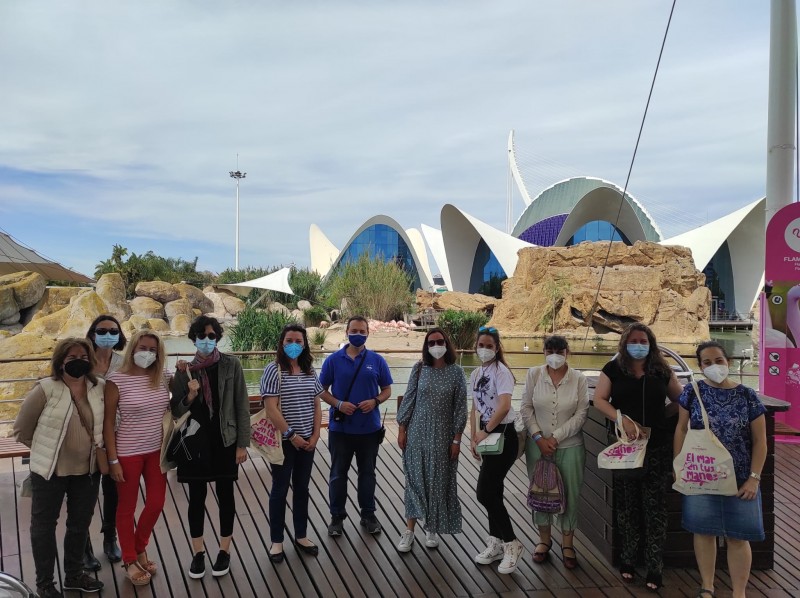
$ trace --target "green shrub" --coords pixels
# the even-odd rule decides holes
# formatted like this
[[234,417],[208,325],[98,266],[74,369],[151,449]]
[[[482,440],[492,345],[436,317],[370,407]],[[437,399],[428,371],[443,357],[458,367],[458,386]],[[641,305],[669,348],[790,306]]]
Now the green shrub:
[[440,314],[437,321],[437,325],[443,329],[449,336],[454,346],[458,349],[469,349],[473,348],[477,334],[479,328],[487,323],[489,318],[485,313],[479,312],[460,311],[451,309],[445,311]]
[[319,326],[320,323],[328,320],[328,314],[324,307],[316,305],[308,309],[304,310],[303,315],[304,323],[306,327],[314,327]]
[[337,309],[342,305],[342,300],[346,298],[346,306],[340,315],[340,320],[357,314],[383,321],[402,319],[403,313],[410,310],[414,300],[411,290],[412,277],[403,268],[393,261],[385,261],[381,258],[372,260],[365,252],[356,260],[339,265],[327,281],[326,290],[326,303]]
[[236,324],[231,327],[229,334],[233,351],[272,351],[276,349],[283,327],[290,323],[295,323],[295,319],[281,312],[268,312],[252,308],[248,306],[238,316]]
[[311,344],[315,346],[323,346],[327,338],[327,332],[322,329],[317,329],[312,335],[311,340]]

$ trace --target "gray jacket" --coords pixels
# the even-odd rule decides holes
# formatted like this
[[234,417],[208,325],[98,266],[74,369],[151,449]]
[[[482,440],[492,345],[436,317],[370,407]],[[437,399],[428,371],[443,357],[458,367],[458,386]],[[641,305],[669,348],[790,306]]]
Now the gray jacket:
[[[223,444],[229,446],[235,442],[238,448],[247,448],[250,444],[250,424],[249,401],[247,389],[242,367],[238,358],[221,353],[218,365],[218,391],[221,402],[219,422]],[[184,372],[176,371],[172,384],[171,410],[174,417],[179,417],[192,407],[183,402],[188,394],[188,375]],[[198,394],[192,404],[200,404],[204,401],[202,384]]]

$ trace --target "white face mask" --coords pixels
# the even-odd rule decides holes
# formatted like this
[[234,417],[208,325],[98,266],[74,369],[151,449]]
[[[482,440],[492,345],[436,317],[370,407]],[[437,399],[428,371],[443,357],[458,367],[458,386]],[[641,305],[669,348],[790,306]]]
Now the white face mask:
[[560,368],[564,365],[566,361],[566,357],[564,355],[556,354],[548,354],[545,359],[548,366],[553,369],[556,370]]
[[729,367],[725,365],[714,364],[702,370],[705,377],[718,384],[723,382],[728,377],[729,371]]
[[139,367],[146,369],[156,361],[157,357],[156,353],[148,351],[139,351],[134,354],[133,359],[135,364]]
[[494,359],[496,355],[496,352],[490,349],[486,348],[478,348],[476,351],[478,358],[484,363],[488,362]]
[[427,348],[429,353],[434,359],[440,359],[446,354],[447,350],[447,346],[436,346]]

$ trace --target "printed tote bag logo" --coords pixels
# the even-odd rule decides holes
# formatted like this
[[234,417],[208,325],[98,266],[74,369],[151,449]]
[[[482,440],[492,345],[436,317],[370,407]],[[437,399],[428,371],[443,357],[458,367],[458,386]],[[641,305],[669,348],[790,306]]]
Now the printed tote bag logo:
[[736,495],[738,491],[732,456],[710,429],[707,412],[700,396],[699,388],[696,382],[692,380],[692,385],[700,407],[704,426],[702,429],[691,429],[691,421],[680,453],[674,460],[673,465],[676,480],[672,488],[685,495],[710,494],[728,496]]
[[621,417],[618,417],[615,427],[615,433],[618,441],[609,446],[598,454],[597,460],[599,469],[612,469],[622,470],[643,468],[648,442],[650,434],[650,428],[644,427],[640,428],[634,423],[639,438],[629,441],[621,426]]

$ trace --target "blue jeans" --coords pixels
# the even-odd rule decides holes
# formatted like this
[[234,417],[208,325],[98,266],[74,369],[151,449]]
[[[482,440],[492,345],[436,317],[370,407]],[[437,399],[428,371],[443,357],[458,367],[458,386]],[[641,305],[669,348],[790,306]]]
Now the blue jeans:
[[372,514],[376,511],[375,501],[376,475],[375,474],[378,451],[380,445],[378,432],[366,434],[349,434],[341,432],[329,432],[329,446],[331,457],[331,467],[329,491],[330,510],[332,517],[346,517],[346,509],[348,474],[354,453],[358,470],[357,496],[362,518]]
[[297,449],[288,441],[284,440],[282,444],[284,455],[284,461],[282,465],[272,465],[272,489],[269,499],[270,535],[272,543],[283,543],[284,537],[286,500],[291,480],[293,493],[293,502],[292,507],[295,539],[307,537],[309,486],[315,452]]

